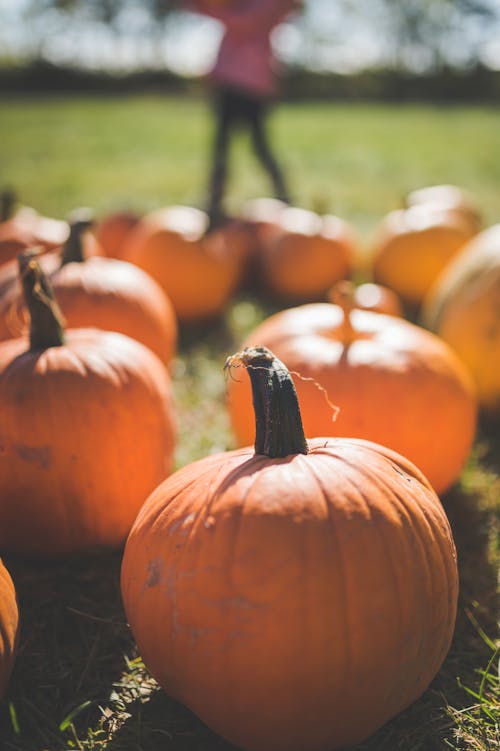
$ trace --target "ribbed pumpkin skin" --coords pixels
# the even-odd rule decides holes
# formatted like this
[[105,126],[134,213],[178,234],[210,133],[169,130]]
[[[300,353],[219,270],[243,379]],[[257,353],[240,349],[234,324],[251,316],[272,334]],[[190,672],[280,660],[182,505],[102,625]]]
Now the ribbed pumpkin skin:
[[[308,380],[295,379],[306,436],[311,437],[319,435],[354,436],[385,445],[407,457],[422,470],[438,493],[445,491],[457,479],[470,451],[475,433],[477,405],[471,378],[451,348],[436,336],[402,319],[362,310],[353,310],[350,317],[353,328],[353,342],[343,345],[343,315],[340,307],[325,303],[300,306],[273,315],[257,327],[247,338],[243,346],[267,346],[292,371],[307,379],[313,379],[325,389],[331,402],[341,408],[335,422],[324,393]],[[232,425],[239,445],[247,445],[254,440],[254,423],[248,379],[245,371],[236,371],[228,383],[228,406]]]
[[123,259],[135,264],[150,274],[162,287],[171,301],[180,322],[193,323],[216,317],[222,313],[227,302],[243,276],[247,241],[245,234],[224,229],[204,237],[208,219],[204,212],[188,207],[171,207],[153,212],[145,216],[130,233],[123,249]]
[[126,613],[144,661],[168,694],[185,704],[219,734],[248,751],[329,751],[362,741],[421,695],[440,667],[450,645],[456,613],[457,581],[455,550],[447,519],[436,495],[418,470],[397,454],[367,442],[344,439],[320,438],[308,441],[309,453],[274,459],[256,455],[249,448],[210,457],[183,468],[156,489],[139,513],[126,545],[122,570],[122,590]]
[[479,234],[465,246],[463,250],[441,275],[425,300],[422,312],[423,323],[437,333],[454,349],[470,371],[475,381],[481,408],[495,416],[500,413],[500,224],[493,226]]
[[9,573],[0,559],[0,699],[4,695],[6,690],[14,662],[18,637],[19,617],[15,589]]
[[405,303],[415,306],[419,305],[439,275],[452,258],[474,234],[469,222],[458,211],[424,203],[409,208],[390,212],[381,222],[374,245],[372,260],[373,278],[375,282],[393,289]]
[[265,242],[260,251],[260,263],[263,283],[274,296],[284,300],[297,303],[311,301],[323,298],[331,285],[340,280],[349,277],[353,269],[356,250],[356,242],[354,233],[348,224],[336,216],[320,216],[310,211],[290,207],[282,210],[273,232],[269,231]]
[[[147,346],[165,362],[170,362],[175,353],[177,337],[177,322],[172,305],[159,285],[147,274],[132,264],[109,258],[90,257],[82,263],[76,262],[68,263],[59,268],[59,258],[53,255],[40,259],[41,266],[49,273],[51,284],[68,328],[78,328],[93,327],[125,334]],[[15,333],[12,319],[19,321],[21,315],[20,302],[22,294],[18,278],[12,280],[10,288],[0,296],[0,340],[11,338]]]
[[117,333],[95,330],[76,329],[67,331],[67,344],[29,353],[26,339],[11,340],[0,344],[0,447],[0,548],[14,552],[51,557],[75,552],[96,546],[116,547],[123,543],[144,499],[171,470],[174,442],[173,412],[169,377],[164,366],[151,351],[136,341]]

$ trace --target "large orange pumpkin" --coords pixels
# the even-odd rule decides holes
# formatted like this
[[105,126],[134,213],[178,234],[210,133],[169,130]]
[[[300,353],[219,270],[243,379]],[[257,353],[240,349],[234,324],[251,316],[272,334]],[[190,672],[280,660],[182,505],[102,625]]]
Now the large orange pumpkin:
[[93,329],[71,329],[64,334],[48,282],[34,259],[22,260],[22,279],[31,320],[30,338],[6,341],[0,344],[0,549],[32,555],[57,556],[98,546],[117,547],[123,542],[144,499],[171,469],[174,445],[173,409],[169,376],[163,364],[150,350],[134,340],[121,334]]
[[0,698],[3,697],[8,683],[14,662],[18,638],[19,618],[16,596],[14,585],[8,571],[0,558]]
[[[297,383],[307,437],[322,435],[355,436],[385,445],[406,456],[424,472],[437,492],[443,492],[457,479],[470,451],[475,434],[476,398],[470,375],[449,346],[436,336],[400,318],[357,309],[350,310],[350,299],[344,299],[342,306],[323,303],[304,305],[277,313],[260,324],[246,339],[244,346],[260,345],[269,347],[291,370],[303,377]],[[231,379],[228,388],[228,403],[231,421],[239,445],[247,445],[253,439],[253,417],[249,402],[249,379],[243,374],[241,378]],[[335,412],[328,399],[340,408],[334,423]]]
[[271,294],[279,299],[291,302],[304,302],[323,298],[333,283],[350,276],[354,266],[356,251],[356,240],[353,230],[344,220],[332,215],[321,216],[312,211],[299,208],[288,207],[280,211],[273,231],[267,231],[264,242],[259,251],[259,263],[261,270],[261,280]]
[[208,226],[208,216],[204,211],[180,205],[154,211],[142,218],[128,236],[123,249],[123,259],[132,262],[149,273],[160,285],[171,300],[178,319],[183,323],[195,323],[220,315],[243,277],[247,258],[247,237],[238,227],[228,226],[206,234]]
[[442,273],[424,301],[422,316],[423,323],[441,336],[456,352],[471,372],[475,382],[481,407],[487,412],[498,416],[500,412],[500,223],[485,230],[472,239]]
[[[96,256],[86,257],[86,240],[92,238],[83,225],[79,229],[72,224],[70,241],[65,245],[62,254],[49,254],[40,259],[40,263],[49,276],[67,327],[72,328],[94,327],[106,330],[119,332],[136,339],[150,348],[165,362],[170,362],[175,354],[177,334],[177,322],[172,305],[159,285],[146,273],[134,265],[120,260]],[[9,286],[5,283],[0,274],[0,341],[20,334],[23,324],[23,310],[21,285],[11,269]]]
[[474,234],[469,222],[456,210],[430,203],[424,203],[407,208],[393,211],[386,215],[378,227],[372,253],[372,268],[374,281],[392,289],[409,305],[416,307],[420,305],[424,297],[443,269],[452,258]]
[[213,455],[180,469],[153,492],[138,515],[125,547],[121,583],[126,614],[144,661],[169,695],[184,703],[217,732],[246,751],[331,751],[363,740],[420,696],[436,674],[448,650],[454,627],[457,595],[457,568],[451,531],[440,501],[420,471],[402,456],[371,442],[327,437],[305,440],[292,381],[284,365],[265,348],[254,348],[233,356],[246,366],[252,382],[256,422],[256,447]]

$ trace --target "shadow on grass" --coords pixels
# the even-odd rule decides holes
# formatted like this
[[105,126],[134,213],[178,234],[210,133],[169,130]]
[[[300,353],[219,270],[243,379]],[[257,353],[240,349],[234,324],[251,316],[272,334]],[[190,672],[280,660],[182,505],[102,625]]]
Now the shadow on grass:
[[15,584],[19,603],[21,631],[18,653],[8,691],[0,710],[2,750],[37,751],[67,749],[66,734],[59,729],[62,722],[79,707],[89,707],[78,715],[78,722],[95,722],[97,703],[107,703],[112,679],[123,669],[123,655],[131,652],[133,645],[122,608],[119,584],[121,553],[84,556],[64,561],[44,562],[3,556]]

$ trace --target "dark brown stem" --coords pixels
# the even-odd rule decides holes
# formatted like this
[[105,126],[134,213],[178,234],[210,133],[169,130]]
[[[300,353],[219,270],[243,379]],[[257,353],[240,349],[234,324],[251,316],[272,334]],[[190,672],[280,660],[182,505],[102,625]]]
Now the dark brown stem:
[[284,457],[300,453],[307,455],[308,451],[295,387],[287,367],[265,347],[249,347],[227,359],[225,369],[240,363],[247,369],[251,382],[253,403],[256,423],[255,453],[273,458]]
[[24,300],[30,316],[30,351],[44,350],[50,347],[61,346],[65,343],[62,314],[56,301],[49,281],[32,252],[27,252],[18,256],[20,276],[23,289]]
[[68,238],[64,244],[61,261],[61,266],[74,262],[81,263],[86,260],[83,242],[83,233],[93,225],[93,217],[88,209],[80,209],[74,212],[70,218],[70,232]]

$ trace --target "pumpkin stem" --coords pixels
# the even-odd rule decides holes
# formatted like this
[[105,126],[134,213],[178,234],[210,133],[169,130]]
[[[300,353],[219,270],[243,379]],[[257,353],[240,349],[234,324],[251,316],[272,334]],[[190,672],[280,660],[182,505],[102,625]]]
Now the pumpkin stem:
[[63,318],[47,276],[42,270],[35,257],[36,251],[29,251],[18,256],[20,276],[22,284],[25,303],[30,315],[30,351],[44,350],[56,346],[62,346],[65,341],[63,325]]
[[351,311],[355,308],[354,299],[354,287],[353,283],[347,280],[342,280],[334,285],[331,294],[332,302],[341,308],[343,313],[343,320],[341,326],[341,334],[340,339],[344,345],[350,345],[356,338],[356,334],[351,319]]
[[78,209],[71,214],[70,221],[70,230],[69,235],[63,247],[61,262],[61,267],[71,262],[83,263],[86,259],[83,244],[83,233],[91,227],[94,221],[92,213],[89,209]]
[[16,196],[13,190],[8,187],[1,192],[0,197],[0,221],[6,221],[12,217],[14,212],[14,208],[16,203]]
[[251,381],[253,404],[256,423],[255,452],[272,458],[284,457],[298,453],[307,454],[308,452],[295,386],[287,367],[266,347],[249,347],[226,359],[224,370],[241,363],[247,370]]

